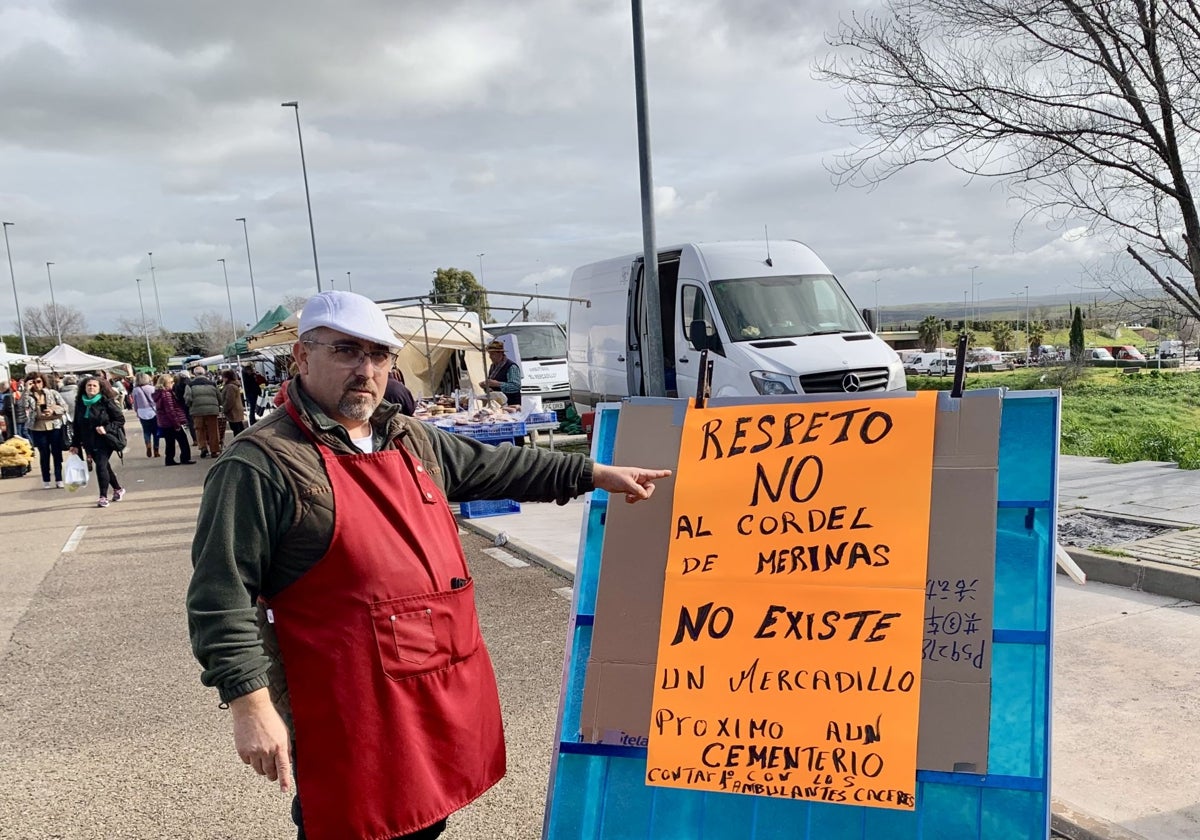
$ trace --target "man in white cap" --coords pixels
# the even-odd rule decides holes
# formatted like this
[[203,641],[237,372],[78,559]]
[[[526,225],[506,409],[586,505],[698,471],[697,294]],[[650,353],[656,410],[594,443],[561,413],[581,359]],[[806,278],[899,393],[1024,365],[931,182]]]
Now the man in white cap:
[[667,471],[597,465],[585,457],[518,447],[489,447],[406,418],[382,399],[398,342],[378,306],[356,294],[333,290],[311,298],[302,312],[293,354],[300,372],[290,383],[284,407],[236,438],[208,474],[193,546],[194,572],[187,598],[190,634],[205,685],[214,686],[232,714],[236,752],[256,771],[288,789],[294,761],[298,793],[292,809],[302,839],[331,840],[438,837],[449,815],[489,789],[506,771],[496,680],[478,627],[472,582],[447,500],[506,498],[564,502],[595,487],[626,495],[628,502],[648,498]]

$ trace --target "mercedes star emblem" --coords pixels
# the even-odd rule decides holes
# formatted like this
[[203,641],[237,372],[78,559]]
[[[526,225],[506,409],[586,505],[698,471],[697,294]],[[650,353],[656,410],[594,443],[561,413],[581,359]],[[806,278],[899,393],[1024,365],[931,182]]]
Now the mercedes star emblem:
[[858,376],[853,373],[847,373],[842,380],[842,387],[844,392],[852,393],[860,390],[861,386],[861,382]]

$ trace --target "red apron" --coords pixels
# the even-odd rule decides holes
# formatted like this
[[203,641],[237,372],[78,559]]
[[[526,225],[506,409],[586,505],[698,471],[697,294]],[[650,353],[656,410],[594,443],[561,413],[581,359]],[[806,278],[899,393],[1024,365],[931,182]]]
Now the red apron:
[[288,401],[288,412],[320,451],[336,504],[334,534],[327,553],[312,569],[269,602],[290,693],[295,740],[297,784],[308,840],[377,840],[410,833],[439,821],[476,798],[505,775],[505,756],[499,700],[494,674],[478,625],[473,589],[450,507],[418,461],[402,447],[369,454],[337,455],[318,441]]

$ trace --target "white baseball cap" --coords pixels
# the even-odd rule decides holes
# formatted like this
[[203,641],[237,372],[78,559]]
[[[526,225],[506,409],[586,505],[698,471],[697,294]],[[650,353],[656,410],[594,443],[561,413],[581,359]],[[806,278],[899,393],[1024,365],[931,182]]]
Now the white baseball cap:
[[399,349],[404,346],[404,342],[396,337],[381,309],[370,299],[358,294],[346,291],[332,290],[317,294],[308,300],[299,318],[298,333],[302,335],[315,328],[324,327],[371,342]]

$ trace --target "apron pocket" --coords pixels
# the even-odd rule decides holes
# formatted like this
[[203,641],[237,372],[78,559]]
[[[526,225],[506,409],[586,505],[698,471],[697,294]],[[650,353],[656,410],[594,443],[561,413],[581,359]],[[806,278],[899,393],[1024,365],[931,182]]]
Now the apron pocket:
[[398,605],[385,603],[372,606],[372,615],[377,643],[384,672],[392,679],[402,679],[418,675],[445,666],[450,658],[440,652],[437,635],[431,610],[427,608],[404,612],[394,612]]

